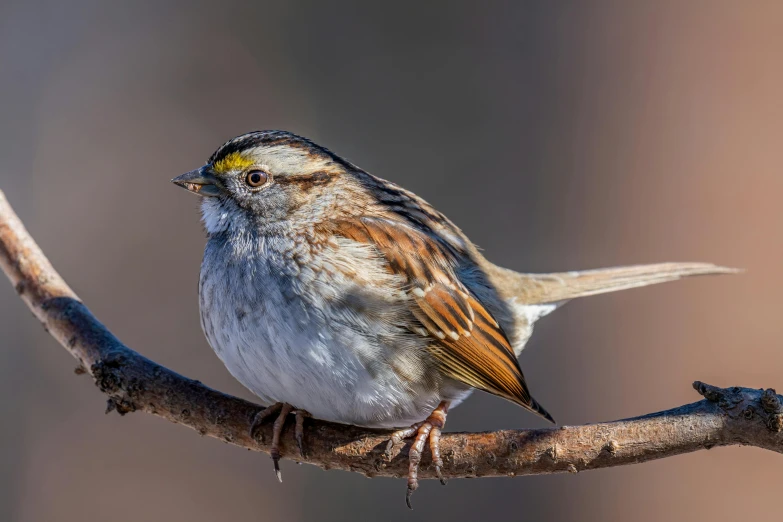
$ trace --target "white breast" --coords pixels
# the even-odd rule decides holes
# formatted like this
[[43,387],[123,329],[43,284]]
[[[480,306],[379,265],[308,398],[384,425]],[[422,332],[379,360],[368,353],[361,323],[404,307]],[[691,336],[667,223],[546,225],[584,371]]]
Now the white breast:
[[465,388],[442,382],[424,350],[426,339],[410,332],[405,326],[409,313],[398,281],[384,270],[373,251],[355,243],[342,240],[314,248],[305,242],[275,237],[231,238],[227,235],[214,235],[208,243],[203,260],[199,287],[202,327],[210,344],[232,375],[266,403],[285,402],[309,412],[320,419],[373,427],[399,427],[422,421],[443,399],[462,400],[467,396]]

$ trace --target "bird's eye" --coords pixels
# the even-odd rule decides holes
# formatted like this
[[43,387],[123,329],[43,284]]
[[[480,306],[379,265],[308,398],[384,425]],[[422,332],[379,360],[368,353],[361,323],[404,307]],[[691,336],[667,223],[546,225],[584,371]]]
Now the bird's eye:
[[246,184],[253,188],[257,188],[263,185],[268,181],[269,177],[267,173],[261,170],[252,170],[247,173],[246,178]]

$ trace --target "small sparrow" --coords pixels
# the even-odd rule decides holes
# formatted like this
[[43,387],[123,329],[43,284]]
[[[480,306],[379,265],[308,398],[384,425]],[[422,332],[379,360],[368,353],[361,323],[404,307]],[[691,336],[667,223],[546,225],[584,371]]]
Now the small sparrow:
[[734,270],[702,263],[671,263],[552,274],[521,274],[490,263],[451,221],[418,196],[390,182],[374,176],[305,138],[283,131],[256,131],[239,136],[220,146],[203,167],[171,180],[201,197],[201,209],[208,238],[198,283],[201,325],[209,343],[231,374],[269,406],[255,417],[253,433],[264,420],[275,417],[271,455],[279,479],[280,435],[289,413],[296,413],[296,438],[301,453],[304,417],[374,428],[403,428],[391,434],[388,451],[412,436],[406,502],[418,485],[417,473],[425,443],[429,443],[434,468],[442,483],[439,438],[448,412],[477,389],[500,396],[554,423],[552,416],[532,397],[517,360],[532,332],[535,321],[574,298],[675,280],[685,276],[728,273]]

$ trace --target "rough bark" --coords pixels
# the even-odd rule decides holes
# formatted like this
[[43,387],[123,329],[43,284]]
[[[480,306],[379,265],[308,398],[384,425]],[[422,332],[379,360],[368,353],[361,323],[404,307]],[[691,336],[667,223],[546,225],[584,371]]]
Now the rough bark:
[[[445,477],[515,476],[579,471],[637,463],[719,446],[746,444],[783,453],[783,411],[780,398],[773,389],[719,388],[696,381],[694,387],[704,400],[666,411],[612,422],[534,430],[510,430],[481,433],[445,433],[441,440]],[[109,396],[107,411],[116,410],[120,415],[137,411],[148,412],[234,445],[257,451],[269,452],[271,425],[261,430],[260,441],[249,436],[250,423],[261,406],[216,391],[157,364],[125,346],[96,319],[50,264],[0,192],[0,265],[18,293],[47,331],[81,363],[76,373],[90,373],[99,389]],[[397,448],[389,460],[384,454],[389,432],[310,420],[305,425],[307,455],[300,459],[293,438],[293,421],[286,430],[282,450],[309,464],[358,472],[367,476],[407,476],[407,446]],[[419,478],[435,478],[426,455]]]

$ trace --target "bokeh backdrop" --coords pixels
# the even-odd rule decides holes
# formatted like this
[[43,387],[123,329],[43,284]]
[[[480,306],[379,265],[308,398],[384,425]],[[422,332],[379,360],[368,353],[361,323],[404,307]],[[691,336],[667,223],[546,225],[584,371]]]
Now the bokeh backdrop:
[[[138,2],[4,0],[0,5],[0,186],[59,271],[102,321],[129,345],[155,360],[220,390],[252,398],[226,371],[203,339],[198,320],[197,277],[204,240],[194,199],[167,180],[200,165],[223,140],[252,129],[282,128],[311,137],[368,170],[415,191],[451,217],[496,263],[519,270],[545,272],[659,261],[711,261],[748,269],[743,276],[698,279],[577,301],[542,321],[520,360],[538,399],[565,425],[623,418],[695,401],[694,378],[722,386],[783,387],[783,208],[783,3],[774,1],[538,2],[393,2],[386,5],[248,1]],[[452,481],[444,488],[428,480],[414,498],[415,511],[407,512],[403,480],[377,479],[283,462],[284,484],[276,483],[268,457],[237,449],[146,414],[104,415],[104,399],[87,376],[74,376],[75,361],[44,332],[5,283],[0,292],[0,521],[262,520],[538,520],[625,521],[766,519],[778,510],[782,456],[749,448],[716,449],[636,466],[572,475]],[[537,419],[505,401],[479,393],[450,414],[449,430],[484,430],[541,426]]]

